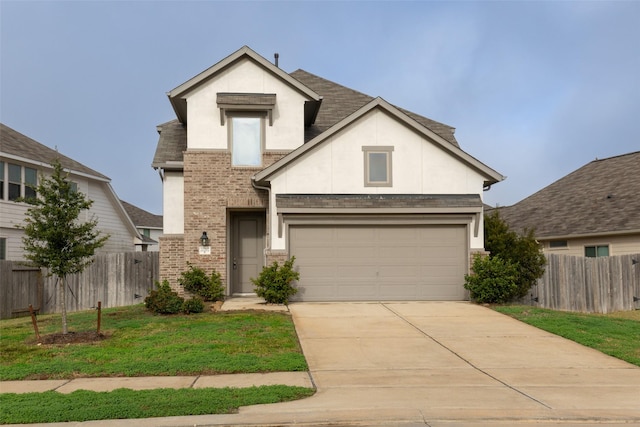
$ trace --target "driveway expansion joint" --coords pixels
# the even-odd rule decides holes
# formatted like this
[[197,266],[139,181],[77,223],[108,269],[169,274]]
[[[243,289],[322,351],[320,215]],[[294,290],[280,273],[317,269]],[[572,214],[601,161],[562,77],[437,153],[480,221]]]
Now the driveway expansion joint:
[[492,375],[475,365],[470,361],[429,334],[411,322],[399,313],[391,308],[385,303],[380,303],[384,308],[388,310],[400,319],[409,325],[417,331],[451,353],[477,371],[517,393],[543,406],[548,409],[553,409],[552,407],[500,379]]

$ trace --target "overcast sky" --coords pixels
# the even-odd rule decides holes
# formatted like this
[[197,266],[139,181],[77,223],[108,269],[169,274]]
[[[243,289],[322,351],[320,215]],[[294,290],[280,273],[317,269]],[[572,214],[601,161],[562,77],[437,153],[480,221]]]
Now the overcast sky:
[[161,180],[151,165],[157,141],[156,125],[175,118],[166,93],[245,45],[271,61],[278,51],[280,67],[289,73],[299,68],[456,128],[456,136],[462,149],[507,177],[485,194],[485,202],[503,206],[516,203],[590,161],[640,150],[640,1],[443,2],[351,2],[85,1],[0,1],[0,122],[110,177],[118,197],[153,213],[162,214]]

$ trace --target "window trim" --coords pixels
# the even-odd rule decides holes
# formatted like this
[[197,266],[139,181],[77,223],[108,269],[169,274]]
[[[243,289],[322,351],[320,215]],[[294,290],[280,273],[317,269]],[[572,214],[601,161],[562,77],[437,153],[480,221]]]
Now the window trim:
[[[227,147],[231,155],[231,167],[236,168],[263,168],[263,157],[266,145],[265,139],[266,129],[265,121],[266,123],[266,113],[257,111],[226,111],[227,121]],[[260,119],[260,161],[258,165],[237,165],[233,163],[233,118],[255,118]]]
[[[392,154],[395,148],[392,146],[363,146],[362,149],[364,156],[364,187],[393,187],[393,172],[392,163],[393,165]],[[385,181],[370,181],[370,154],[386,154],[387,180]]]

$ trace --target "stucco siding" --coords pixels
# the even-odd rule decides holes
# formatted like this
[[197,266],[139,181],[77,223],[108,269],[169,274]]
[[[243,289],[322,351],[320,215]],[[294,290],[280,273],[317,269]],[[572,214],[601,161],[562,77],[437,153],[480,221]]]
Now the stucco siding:
[[[484,179],[482,175],[423,135],[417,133],[384,112],[374,110],[350,126],[300,157],[283,169],[275,173],[271,180],[271,206],[276,206],[275,195],[280,194],[479,194],[482,198]],[[365,163],[363,149],[365,147],[377,146],[392,147],[392,187],[366,187],[364,180]],[[475,226],[475,220],[470,224],[469,233],[470,248],[484,248],[481,217],[479,227]],[[285,250],[286,236],[271,235],[271,248],[275,250]],[[278,218],[273,214],[270,219],[271,230],[278,230]],[[477,227],[479,235],[474,234]]]
[[163,189],[163,232],[166,234],[184,234],[184,177],[182,172],[178,172],[166,171],[164,176]]
[[[346,194],[482,194],[484,178],[477,172],[432,142],[380,111],[373,111],[356,123],[309,152],[277,174],[271,182],[276,193]],[[361,149],[366,146],[393,146],[392,159],[392,187],[367,187],[364,182],[364,153]]]
[[276,104],[273,111],[273,127],[266,123],[265,130],[265,149],[270,150],[292,150],[302,144],[304,132],[304,97],[270,73],[249,60],[244,60],[232,66],[187,95],[187,116],[188,124],[187,133],[188,149],[228,149],[227,137],[228,125],[221,125],[220,112],[217,103],[217,94],[230,92],[237,93],[276,93]]

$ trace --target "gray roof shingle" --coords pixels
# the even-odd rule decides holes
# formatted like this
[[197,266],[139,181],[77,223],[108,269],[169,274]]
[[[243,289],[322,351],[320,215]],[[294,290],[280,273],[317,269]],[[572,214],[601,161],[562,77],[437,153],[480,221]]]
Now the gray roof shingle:
[[65,169],[89,175],[109,181],[108,177],[90,168],[26,136],[5,125],[0,123],[0,151],[9,154],[49,165],[57,158]]
[[500,214],[514,230],[534,229],[537,238],[554,237],[565,237],[594,234],[640,231],[640,151],[609,158],[593,161],[512,206],[499,208]]
[[140,208],[125,201],[120,200],[127,213],[136,227],[143,228],[152,228],[163,229],[163,216],[154,214]]

